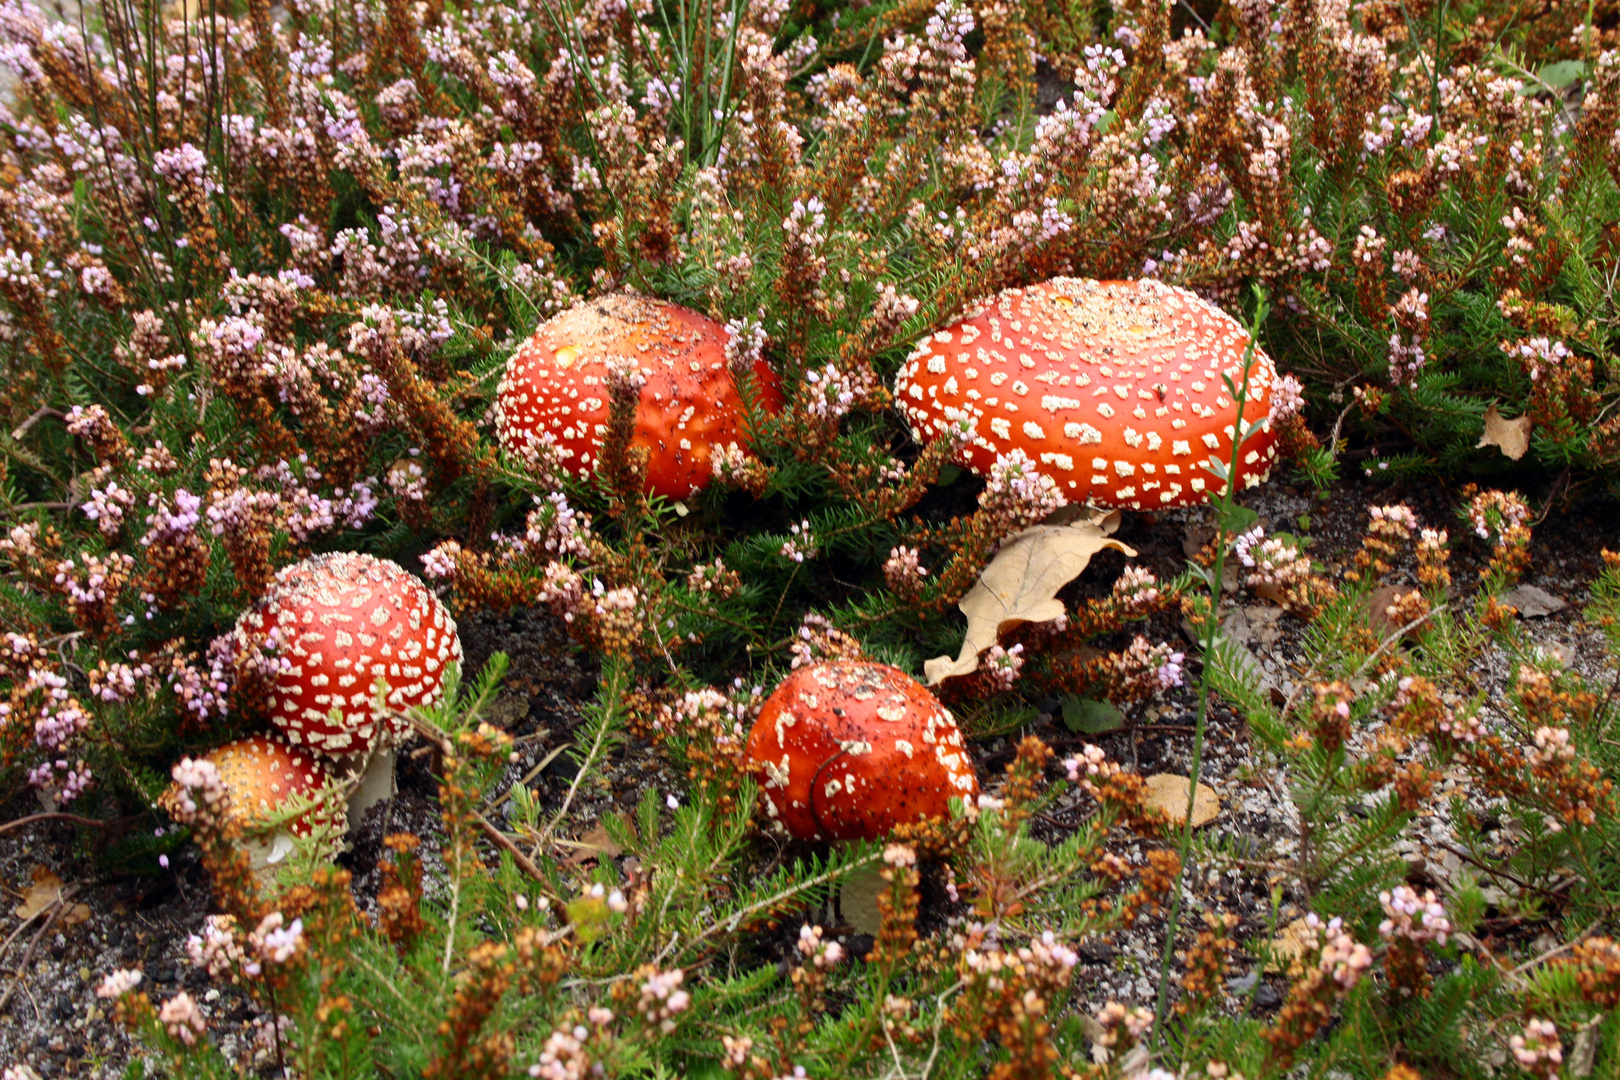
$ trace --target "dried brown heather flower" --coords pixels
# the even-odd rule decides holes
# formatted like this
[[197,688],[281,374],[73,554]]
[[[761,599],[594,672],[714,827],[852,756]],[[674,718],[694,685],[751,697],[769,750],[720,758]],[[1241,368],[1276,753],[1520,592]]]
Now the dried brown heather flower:
[[1324,923],[1313,913],[1307,916],[1302,935],[1303,948],[1300,957],[1291,965],[1289,994],[1274,1022],[1262,1034],[1270,1045],[1270,1061],[1286,1068],[1293,1060],[1298,1050],[1327,1023],[1338,1000],[1352,988],[1371,967],[1372,953],[1343,930],[1340,919],[1334,918]]
[[1230,967],[1230,957],[1238,944],[1231,934],[1241,920],[1232,913],[1217,914],[1206,911],[1204,915],[1205,929],[1199,932],[1193,945],[1182,957],[1187,971],[1180,982],[1187,995],[1175,1005],[1176,1012],[1182,1014],[1217,1003],[1224,997],[1226,977]]
[[422,866],[414,854],[420,845],[420,839],[411,833],[395,833],[384,838],[384,846],[393,853],[392,858],[383,862],[377,898],[379,921],[385,934],[403,954],[428,927],[421,913],[422,889]]

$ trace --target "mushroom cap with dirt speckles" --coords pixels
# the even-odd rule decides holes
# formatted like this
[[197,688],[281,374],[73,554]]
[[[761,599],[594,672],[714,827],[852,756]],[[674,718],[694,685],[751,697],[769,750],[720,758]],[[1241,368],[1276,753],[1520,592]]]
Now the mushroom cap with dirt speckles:
[[980,789],[961,734],[952,716],[927,689],[896,667],[862,661],[837,661],[799,669],[786,678],[768,698],[749,736],[747,751],[759,782],[767,815],[774,824],[798,839],[872,839],[883,837],[899,825],[948,816],[951,797],[972,803]]
[[[295,796],[314,797],[332,780],[327,769],[310,750],[294,747],[274,736],[254,735],[215,748],[204,757],[214,764],[230,798],[230,814],[246,829],[267,825],[272,817],[290,798]],[[286,824],[288,831],[300,836],[309,835],[314,826],[314,813],[307,813]]]
[[[984,476],[999,456],[1019,448],[1072,501],[1145,511],[1200,503],[1221,492],[1225,484],[1202,467],[1211,456],[1230,462],[1236,410],[1222,376],[1241,386],[1250,336],[1239,322],[1190,291],[1151,280],[1105,282],[1061,277],[1025,288],[1009,289],[983,302],[959,321],[921,340],[900,370],[894,394],[916,438],[925,442],[965,419],[975,421],[974,440],[962,454],[969,467]],[[1269,427],[1255,432],[1243,446],[1237,479],[1240,491],[1265,481],[1275,458],[1275,434]],[[1256,348],[1250,367],[1244,420],[1252,425],[1267,419],[1276,372],[1270,359]]]
[[[542,324],[509,359],[497,396],[496,433],[506,450],[519,455],[545,432],[552,435],[568,469],[583,478],[594,469],[610,414],[609,360],[632,359],[643,377],[632,445],[648,449],[647,492],[681,500],[712,481],[711,445],[747,444],[744,406],[725,355],[726,327],[703,314],[660,300],[622,293],[582,302]],[[775,375],[762,360],[753,368],[761,406],[774,413],[782,406]]]
[[456,624],[442,603],[417,579],[395,563],[360,553],[319,554],[282,569],[266,594],[239,617],[235,631],[238,656],[258,647],[290,661],[277,676],[267,707],[273,724],[295,745],[306,745],[333,756],[367,751],[385,729],[393,737],[403,733],[406,727],[374,712],[374,687],[379,679],[388,683],[387,703],[394,711],[432,702],[441,695],[445,665],[463,659]]

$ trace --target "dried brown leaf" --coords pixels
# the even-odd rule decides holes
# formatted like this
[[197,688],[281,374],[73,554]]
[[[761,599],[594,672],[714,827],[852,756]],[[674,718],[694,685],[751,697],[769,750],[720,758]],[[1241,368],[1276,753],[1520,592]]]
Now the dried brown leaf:
[[1477,447],[1495,446],[1506,456],[1513,460],[1520,460],[1528,450],[1532,420],[1527,414],[1511,420],[1504,419],[1494,403],[1487,411],[1484,417],[1484,430]]
[[1286,972],[1292,963],[1304,955],[1307,921],[1305,917],[1300,917],[1285,925],[1271,941],[1269,951],[1270,957],[1265,969],[1269,972]]
[[623,849],[612,839],[603,825],[598,823],[581,835],[578,840],[564,843],[575,849],[565,862],[571,865],[579,865],[591,859],[612,858],[622,853]]
[[33,883],[24,894],[23,903],[15,908],[16,916],[25,921],[30,920],[57,902],[60,897],[64,882],[53,872],[44,866],[35,866],[32,872]]
[[[1174,825],[1182,825],[1187,819],[1188,776],[1160,773],[1145,778],[1145,804],[1163,810]],[[1193,804],[1192,825],[1199,828],[1213,820],[1219,815],[1220,801],[1214,789],[1199,782]]]
[[955,660],[945,655],[924,663],[927,684],[936,685],[948,678],[970,674],[979,668],[979,654],[996,643],[1000,635],[1025,623],[1053,621],[1064,613],[1063,604],[1055,598],[1058,591],[1084,571],[1093,555],[1106,548],[1114,548],[1134,557],[1136,551],[1110,537],[1118,528],[1120,513],[1093,511],[1087,516],[1066,525],[1037,525],[1010,538],[981,573],[979,580],[957,605],[970,621],[961,650]]

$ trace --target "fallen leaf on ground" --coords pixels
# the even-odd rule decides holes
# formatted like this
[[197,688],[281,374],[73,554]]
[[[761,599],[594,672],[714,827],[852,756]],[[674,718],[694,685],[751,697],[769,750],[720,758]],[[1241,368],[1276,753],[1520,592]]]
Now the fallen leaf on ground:
[[[23,903],[16,907],[14,913],[25,922],[34,918],[54,905],[61,897],[64,884],[56,874],[44,866],[36,866],[32,872],[33,883],[24,894]],[[80,903],[69,906],[59,917],[60,922],[69,926],[84,922],[90,917],[90,911],[87,905]]]
[[[1146,805],[1163,810],[1175,825],[1182,825],[1187,819],[1187,798],[1189,777],[1160,772],[1146,778]],[[1215,819],[1219,813],[1220,801],[1214,789],[1199,782],[1194,800],[1192,821],[1193,827],[1199,827]]]
[[1484,430],[1476,448],[1495,446],[1506,456],[1513,460],[1520,460],[1528,450],[1531,425],[1531,419],[1527,414],[1511,420],[1503,418],[1497,407],[1492,404],[1484,416]]
[[970,674],[979,668],[979,654],[996,643],[1000,635],[1026,623],[1051,621],[1065,613],[1056,593],[1085,570],[1093,554],[1110,547],[1133,557],[1137,552],[1109,536],[1118,528],[1120,514],[1092,511],[1090,515],[1067,525],[1038,525],[1009,539],[982,572],[979,580],[957,605],[969,620],[963,645],[956,659],[944,655],[924,663],[927,684],[936,685],[948,678]]
[[1517,609],[1521,616],[1528,618],[1544,617],[1561,611],[1568,606],[1565,601],[1533,585],[1520,585],[1503,595],[1502,600],[1507,604]]
[[1270,942],[1270,958],[1265,970],[1269,972],[1286,972],[1292,961],[1304,955],[1307,922],[1303,916],[1285,925]]
[[1373,591],[1366,601],[1369,625],[1381,638],[1401,629],[1405,622],[1395,622],[1390,615],[1390,609],[1400,602],[1407,595],[1418,590],[1396,585],[1384,585]]
[[1124,726],[1125,718],[1118,708],[1106,700],[1080,698],[1072,695],[1062,701],[1062,716],[1065,726],[1072,731],[1095,735],[1120,730]]
[[565,862],[571,865],[578,865],[592,858],[612,858],[622,853],[623,849],[612,839],[603,825],[599,822],[579,837],[577,841],[563,842],[575,849]]

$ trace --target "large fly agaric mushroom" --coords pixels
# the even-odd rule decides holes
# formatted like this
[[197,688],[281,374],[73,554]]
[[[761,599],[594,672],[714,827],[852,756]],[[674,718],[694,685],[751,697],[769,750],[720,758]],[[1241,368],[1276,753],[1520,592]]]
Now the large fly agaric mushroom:
[[[644,376],[632,445],[648,450],[647,492],[681,500],[712,481],[711,446],[746,445],[744,407],[726,357],[727,329],[701,313],[660,300],[627,294],[615,294],[581,303],[543,323],[510,358],[497,395],[496,432],[506,450],[522,456],[551,439],[568,469],[583,477],[594,468],[610,413],[609,360],[630,359]],[[774,374],[762,359],[753,366],[764,407],[774,412],[782,403]]]
[[[255,735],[220,746],[204,756],[215,768],[230,798],[229,815],[248,833],[266,830],[279,812],[295,797],[315,798],[332,780],[330,773],[310,750],[292,747],[279,737]],[[268,837],[249,836],[244,842],[256,871],[280,862],[292,851],[291,836],[308,836],[315,830],[320,814],[313,809],[288,822]],[[164,799],[179,798],[180,787],[176,783]]]
[[[1236,410],[1222,377],[1241,387],[1250,335],[1236,320],[1187,290],[1151,280],[1104,282],[1058,277],[1028,288],[1006,290],[919,343],[899,372],[895,394],[917,439],[926,440],[965,420],[975,421],[975,439],[962,453],[968,465],[983,476],[999,456],[1018,449],[1055,481],[1068,500],[1121,508],[1160,509],[1203,502],[1224,486],[1201,465],[1213,455],[1224,463],[1230,460]],[[1271,360],[1256,348],[1249,369],[1244,421],[1252,426],[1268,419],[1275,372]],[[1241,489],[1266,479],[1275,455],[1275,432],[1258,430],[1245,443],[1236,479]]]
[[881,838],[901,824],[948,816],[951,797],[971,802],[978,794],[978,783],[955,720],[930,692],[897,668],[871,662],[843,660],[801,668],[784,680],[766,701],[750,735],[746,749],[760,782],[767,813],[773,822],[797,839],[845,840]]
[[[353,826],[370,805],[392,794],[394,743],[406,730],[390,713],[433,702],[440,696],[446,664],[461,661],[462,651],[455,623],[442,603],[421,582],[393,562],[362,554],[337,553],[314,556],[281,570],[268,592],[239,618],[234,634],[238,657],[257,651],[282,659],[267,704],[271,721],[295,746],[306,746],[336,759],[341,771],[354,771],[370,754],[370,767],[349,808]],[[387,683],[387,712],[377,711],[374,692],[379,681]]]

